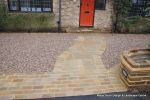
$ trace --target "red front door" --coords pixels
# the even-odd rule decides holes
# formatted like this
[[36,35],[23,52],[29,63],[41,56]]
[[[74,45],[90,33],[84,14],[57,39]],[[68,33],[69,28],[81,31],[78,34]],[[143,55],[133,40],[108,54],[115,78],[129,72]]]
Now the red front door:
[[96,0],[81,0],[81,4],[80,15],[80,26],[93,26],[94,22],[94,1]]

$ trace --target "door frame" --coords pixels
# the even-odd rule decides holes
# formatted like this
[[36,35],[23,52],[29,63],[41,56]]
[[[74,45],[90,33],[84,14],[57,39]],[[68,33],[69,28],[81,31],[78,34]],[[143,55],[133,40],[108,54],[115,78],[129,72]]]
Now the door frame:
[[80,9],[79,22],[79,27],[92,27],[93,29],[94,25],[95,13],[95,0],[94,1],[94,8],[93,21],[92,26],[80,26],[81,14],[81,6],[82,0],[80,0]]

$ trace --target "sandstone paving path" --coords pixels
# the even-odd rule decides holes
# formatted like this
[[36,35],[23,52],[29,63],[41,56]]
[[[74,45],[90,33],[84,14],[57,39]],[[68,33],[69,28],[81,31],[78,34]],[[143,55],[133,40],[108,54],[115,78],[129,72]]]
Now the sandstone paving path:
[[36,73],[28,74],[22,73],[6,74],[0,75],[0,99],[23,99],[44,98],[60,97],[69,96],[88,95],[95,94],[118,92],[124,91],[128,90],[126,88],[121,81],[118,75],[118,67],[113,67],[113,69],[106,69],[101,59],[101,55],[102,55],[106,47],[106,45],[105,38],[101,35],[97,34],[91,35],[86,34],[88,35],[80,35],[74,42],[74,44],[65,51],[59,56],[57,58],[54,69],[52,72],[40,73]]

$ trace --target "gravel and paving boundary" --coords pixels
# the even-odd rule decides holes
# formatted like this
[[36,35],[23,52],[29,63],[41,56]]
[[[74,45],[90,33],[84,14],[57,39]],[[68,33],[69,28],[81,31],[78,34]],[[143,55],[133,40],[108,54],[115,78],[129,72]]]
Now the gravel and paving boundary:
[[107,34],[105,35],[104,35],[107,42],[107,46],[105,52],[103,54],[102,58],[103,62],[107,68],[111,68],[111,67],[115,66],[115,65],[120,63],[120,56],[122,52],[122,51],[127,50],[139,48],[148,48],[148,45],[150,45],[150,34]]
[[116,92],[122,92],[127,90],[127,89],[122,83],[117,73],[119,71],[117,67],[110,70],[106,69],[101,59],[101,56],[105,50],[106,46],[106,42],[105,39],[102,34],[93,34],[91,35],[83,36],[78,36],[78,38],[74,41],[72,46],[71,46],[57,57],[54,70],[52,72],[38,73],[18,73],[1,75],[0,78],[0,97],[4,98],[21,99],[47,98],[57,97],[70,96],[88,95],[105,93]]
[[3,74],[8,73],[6,74],[13,73],[22,73],[41,72],[48,72],[52,71],[57,57],[59,55],[69,47],[71,46],[75,38],[77,38],[77,35],[73,34],[59,33],[11,33],[13,34],[5,33],[1,33],[0,36],[0,74]]

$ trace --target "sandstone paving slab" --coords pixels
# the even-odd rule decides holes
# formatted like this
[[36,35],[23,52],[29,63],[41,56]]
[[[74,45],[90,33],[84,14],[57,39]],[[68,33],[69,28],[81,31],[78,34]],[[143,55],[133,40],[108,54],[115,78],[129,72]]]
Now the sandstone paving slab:
[[57,58],[53,72],[39,73],[24,74],[18,73],[6,75],[1,75],[0,78],[0,84],[4,84],[0,86],[0,96],[9,97],[9,98],[18,99],[24,99],[43,98],[58,97],[71,96],[86,95],[97,94],[115,92],[126,91],[127,89],[123,84],[120,79],[117,73],[118,69],[118,67],[114,67],[113,69],[106,69],[101,59],[101,55],[102,55],[106,47],[105,38],[101,35],[88,35],[84,36],[80,35],[74,42],[73,46],[72,46],[65,51],[59,56]]

